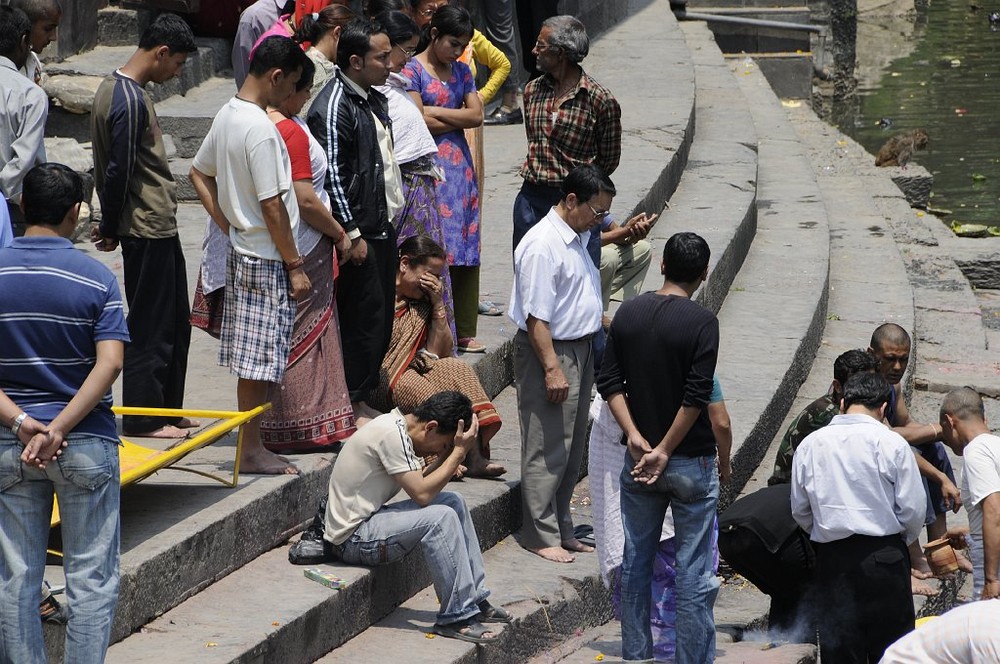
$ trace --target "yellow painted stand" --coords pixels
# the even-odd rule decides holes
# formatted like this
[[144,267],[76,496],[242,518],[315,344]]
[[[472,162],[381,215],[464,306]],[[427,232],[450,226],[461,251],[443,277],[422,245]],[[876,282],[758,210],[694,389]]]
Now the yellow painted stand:
[[[122,446],[119,451],[120,467],[120,483],[122,487],[139,482],[160,470],[167,469],[194,473],[221,483],[230,488],[237,487],[243,438],[243,425],[271,408],[270,402],[248,411],[227,411],[130,407],[113,407],[115,415],[127,415],[181,417],[217,419],[217,423],[165,450],[152,449],[134,443],[122,437]],[[231,478],[217,475],[192,468],[177,467],[173,465],[192,452],[215,442],[239,426],[233,472]],[[54,527],[60,522],[58,505],[54,503],[51,523]]]

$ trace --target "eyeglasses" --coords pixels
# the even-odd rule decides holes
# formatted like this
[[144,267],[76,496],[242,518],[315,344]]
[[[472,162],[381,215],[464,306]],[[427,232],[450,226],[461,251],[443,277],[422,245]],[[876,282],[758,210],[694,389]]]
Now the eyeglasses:
[[428,18],[432,17],[439,7],[437,5],[433,5],[425,10],[418,11],[417,13],[421,16]]
[[547,51],[551,49],[558,49],[559,47],[540,41],[536,41],[534,45],[534,49],[540,53]]
[[393,47],[397,49],[408,59],[413,58],[417,53],[416,49],[406,49],[401,46],[397,44]]
[[590,209],[596,220],[601,220],[607,217],[611,214],[611,210],[598,210],[593,207],[588,201],[587,205]]

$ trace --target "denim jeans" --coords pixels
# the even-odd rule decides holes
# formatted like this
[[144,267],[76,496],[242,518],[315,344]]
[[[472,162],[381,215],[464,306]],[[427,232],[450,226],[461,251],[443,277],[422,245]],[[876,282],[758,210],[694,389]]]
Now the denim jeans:
[[667,507],[672,506],[675,531],[677,570],[676,582],[677,608],[676,628],[677,634],[676,664],[706,664],[715,658],[715,632],[713,606],[720,585],[713,571],[712,535],[719,494],[719,484],[714,457],[671,457],[661,478],[653,485],[638,484],[629,474],[635,463],[626,452],[621,479],[621,510],[625,539],[622,573],[622,656],[624,661],[652,661],[653,647],[650,623],[650,598],[653,564],[659,544],[661,528]]
[[69,443],[58,460],[43,470],[21,464],[22,445],[8,432],[0,432],[0,591],[0,652],[5,663],[30,664],[46,662],[39,608],[53,502],[53,490],[59,502],[69,618],[65,640],[64,662],[68,664],[100,663],[104,660],[118,596],[120,527],[119,522],[119,463],[117,443],[101,437],[69,435]]
[[350,538],[336,548],[341,559],[348,564],[375,566],[396,562],[420,544],[440,605],[436,624],[444,625],[470,618],[479,613],[478,604],[489,597],[489,591],[485,589],[485,571],[479,543],[470,514],[461,495],[442,491],[428,506],[421,507],[411,499],[384,506],[358,527]]

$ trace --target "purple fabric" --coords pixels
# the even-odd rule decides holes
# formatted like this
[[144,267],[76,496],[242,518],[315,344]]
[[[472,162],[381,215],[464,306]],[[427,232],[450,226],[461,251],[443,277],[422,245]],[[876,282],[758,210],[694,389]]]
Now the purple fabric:
[[[406,238],[418,235],[424,235],[429,237],[441,246],[445,246],[444,232],[436,203],[436,190],[434,178],[430,175],[407,172],[404,164],[401,187],[405,202],[393,222],[397,232],[397,248]],[[442,270],[441,277],[443,285],[442,299],[445,307],[449,325],[453,339],[457,339],[455,324],[454,305],[450,275],[447,263]]]
[[[480,266],[480,232],[479,195],[471,152],[463,131],[457,130],[434,136],[439,149],[434,161],[445,173],[445,182],[437,181],[437,200],[444,233],[445,246],[451,266]],[[465,95],[476,92],[474,80],[468,66],[460,62],[452,63],[452,77],[445,83],[435,78],[414,57],[401,72],[410,81],[407,90],[419,92],[424,105],[456,109],[463,107]]]

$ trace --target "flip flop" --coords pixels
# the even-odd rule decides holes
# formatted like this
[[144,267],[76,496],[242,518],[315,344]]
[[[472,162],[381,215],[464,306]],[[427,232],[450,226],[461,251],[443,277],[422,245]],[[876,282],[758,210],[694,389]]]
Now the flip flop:
[[474,337],[458,338],[458,350],[467,353],[484,353],[487,351],[487,347],[477,342]]
[[513,615],[503,608],[494,606],[486,600],[478,604],[480,611],[478,618],[481,623],[494,623],[511,624],[513,621]]
[[594,531],[593,527],[587,524],[579,524],[574,529],[574,538],[584,545],[594,547],[596,546]]
[[479,301],[478,311],[479,315],[492,316],[501,316],[504,311],[491,301]]
[[[481,645],[493,643],[496,639],[496,632],[484,625],[474,618],[470,618],[465,620],[445,625],[435,624],[432,628],[433,633],[443,637],[455,639]],[[494,638],[487,638],[482,635],[488,632],[494,633]],[[468,630],[464,632],[461,630]]]

